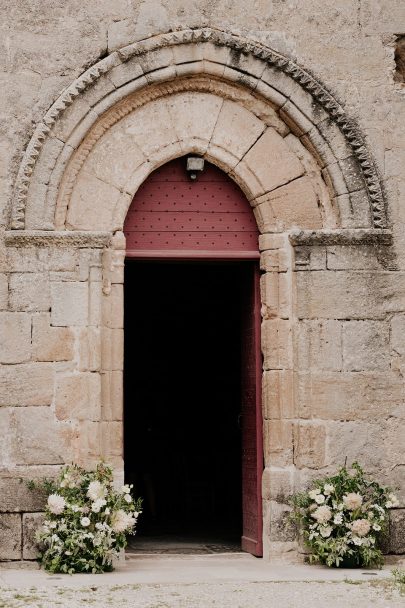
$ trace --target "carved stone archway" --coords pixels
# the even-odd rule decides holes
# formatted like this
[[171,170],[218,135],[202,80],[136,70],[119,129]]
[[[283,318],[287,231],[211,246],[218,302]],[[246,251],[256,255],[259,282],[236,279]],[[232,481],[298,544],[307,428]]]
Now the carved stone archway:
[[252,96],[261,98],[273,108],[317,159],[331,188],[340,212],[340,225],[350,228],[369,227],[384,228],[386,224],[384,202],[377,171],[359,130],[332,95],[311,75],[289,59],[261,44],[214,29],[188,30],[161,35],[120,49],[94,65],[68,87],[50,109],[36,128],[22,161],[16,184],[12,216],[12,229],[30,228],[26,215],[34,204],[36,211],[43,210],[35,228],[52,229],[51,213],[61,178],[68,163],[90,129],[105,112],[136,91],[139,93],[158,83],[204,74],[213,79],[240,84]]

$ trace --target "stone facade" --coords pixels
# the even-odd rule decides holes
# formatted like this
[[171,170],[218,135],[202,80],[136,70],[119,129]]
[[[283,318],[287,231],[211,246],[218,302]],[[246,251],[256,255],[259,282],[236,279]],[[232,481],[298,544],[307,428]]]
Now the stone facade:
[[400,169],[405,159],[405,102],[403,85],[394,78],[396,34],[405,32],[405,13],[401,1],[393,2],[388,16],[378,0],[359,3],[314,1],[258,3],[247,17],[240,3],[194,4],[157,2],[87,2],[70,4],[71,16],[61,7],[15,6],[2,22],[10,27],[3,75],[7,100],[1,155],[2,223],[0,263],[0,459],[0,560],[33,559],[32,530],[41,518],[43,498],[30,492],[21,479],[53,474],[65,462],[75,461],[89,467],[103,455],[122,477],[123,267],[125,257],[124,218],[135,192],[151,171],[172,159],[191,152],[202,155],[228,173],[239,184],[251,204],[260,231],[262,315],[264,454],[263,496],[265,556],[296,549],[293,532],[285,523],[288,496],[318,475],[334,471],[345,459],[358,460],[382,482],[399,487],[401,503],[392,518],[391,552],[404,552],[405,462],[404,458],[405,256],[403,197],[405,181]]

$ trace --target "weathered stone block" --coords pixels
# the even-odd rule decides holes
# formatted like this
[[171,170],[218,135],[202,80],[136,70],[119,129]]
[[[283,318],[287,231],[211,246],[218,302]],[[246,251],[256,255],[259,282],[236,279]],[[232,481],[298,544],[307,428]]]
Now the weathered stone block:
[[30,272],[42,272],[47,270],[48,252],[46,249],[31,247],[9,247],[7,250],[7,259],[8,269],[13,272],[21,272],[25,273]]
[[16,463],[21,465],[26,464],[32,465],[39,464],[59,464],[71,461],[72,457],[70,450],[71,435],[72,431],[70,426],[66,427],[56,421],[54,414],[48,407],[27,407],[25,408],[16,408],[13,413],[13,417],[16,429],[16,435],[17,439],[15,447],[15,453]]
[[346,158],[339,161],[339,164],[342,170],[349,193],[350,192],[355,192],[361,190],[364,186],[364,179],[363,177],[357,161],[353,156],[351,156]]
[[49,279],[46,273],[11,273],[9,286],[10,290],[9,297],[10,309],[17,311],[46,311],[50,309],[50,302]]
[[405,357],[405,314],[394,315],[391,321],[391,345],[393,350],[398,354]]
[[275,250],[283,248],[287,251],[291,248],[288,239],[288,235],[284,234],[264,234],[259,236],[259,245],[260,251]]
[[326,269],[326,248],[323,246],[298,246],[294,248],[294,269],[297,271],[318,270],[322,270]]
[[32,343],[32,355],[34,360],[39,361],[65,361],[72,360],[74,355],[74,336],[70,328],[51,327],[51,320],[49,312],[33,316]]
[[102,311],[103,301],[104,297],[102,289],[102,281],[90,281],[89,286],[89,326],[100,326],[102,323]]
[[89,280],[93,281],[102,281],[102,259],[103,255],[101,250],[97,250],[85,248],[80,250],[79,255],[79,268],[78,281],[85,281]]
[[50,364],[40,363],[30,363],[13,366],[6,366],[0,367],[0,406],[33,406],[50,405],[53,397],[53,369]]
[[292,335],[290,322],[286,320],[271,319],[269,320],[264,320],[262,324],[262,350],[264,358],[264,369],[292,369]]
[[263,415],[265,419],[289,419],[295,417],[294,394],[294,383],[292,370],[277,370],[273,371],[265,371],[263,375]]
[[124,343],[124,329],[116,329],[102,328],[102,366],[103,370],[123,370]]
[[103,447],[101,439],[101,427],[100,423],[87,420],[80,421],[80,431],[78,430],[72,438],[73,460],[82,466],[88,467],[95,466],[102,456],[103,452]]
[[234,166],[254,143],[266,127],[266,125],[249,111],[245,108],[236,103],[229,101],[224,101],[212,134],[209,150],[213,154],[216,147],[220,148],[228,152],[230,157],[230,166]]
[[285,249],[276,249],[262,252],[260,260],[260,266],[261,270],[268,272],[286,272],[289,266],[289,262],[287,252]]
[[285,467],[293,464],[293,425],[291,421],[277,420],[264,420],[263,426],[264,446],[264,454],[265,466]]
[[[91,151],[86,161],[86,170],[111,186],[115,188],[121,188],[125,185],[133,171],[145,161],[145,157],[141,150],[134,143],[133,135],[129,129],[112,128],[99,140]],[[115,162],[109,162],[109,158],[114,158]],[[80,188],[85,188],[87,184],[83,183]],[[107,195],[107,188],[105,192]]]
[[[118,200],[120,192],[115,186],[103,181],[89,171],[82,170],[73,190],[67,215],[67,226],[72,229],[78,230],[82,229],[105,230],[109,230],[112,225],[112,213],[114,206],[114,202]],[[97,213],[94,217],[94,209],[97,208]],[[89,219],[90,215],[92,218],[91,223]]]
[[7,275],[3,274],[0,274],[0,310],[2,310],[7,309],[8,305],[8,280]]
[[287,468],[281,469],[273,467],[266,467],[263,472],[262,479],[262,495],[264,500],[273,500],[279,503],[286,503],[293,493],[294,491],[294,471]]
[[290,506],[274,501],[270,501],[270,541],[280,541],[285,542],[290,541],[294,541],[296,537],[296,528],[290,518],[291,508]]
[[174,128],[178,138],[185,150],[188,142],[192,144],[194,140],[198,140],[206,148],[207,148],[221,109],[222,101],[218,96],[206,93],[185,92],[172,97],[168,107]]
[[14,313],[0,312],[0,363],[21,363],[30,359],[31,353],[31,315],[24,313]]
[[306,176],[304,176],[276,189],[269,193],[256,199],[255,204],[254,213],[261,232],[283,231],[290,228],[299,227],[303,229],[319,229],[323,226],[323,221],[319,205],[319,198],[310,179]]
[[364,372],[324,372],[299,373],[295,375],[295,393],[298,416],[304,418],[314,418],[338,420],[347,420],[366,419],[370,417],[383,417],[391,415],[396,411],[400,411],[403,406],[404,391],[402,381],[396,374],[390,373]]
[[51,284],[51,299],[52,303],[51,314],[51,324],[55,326],[83,326],[87,324],[88,318],[88,286],[87,282],[59,282]]
[[99,420],[101,409],[101,381],[98,373],[78,373],[67,376],[62,376],[57,378],[55,399],[55,411],[56,415],[59,420]]
[[294,327],[294,338],[296,361],[296,368],[299,370],[307,370],[311,369],[337,371],[342,370],[342,323],[338,321],[325,320],[321,321],[297,322]]
[[13,453],[15,440],[15,430],[11,414],[13,410],[10,408],[0,408],[0,427],[2,434],[2,439],[0,442],[0,461],[4,467],[12,466],[14,463]]
[[0,477],[0,512],[40,511],[44,509],[46,498],[45,492],[36,489],[31,491],[27,485],[28,479],[20,478],[14,473],[8,476]]
[[88,327],[88,328],[80,330],[79,337],[79,364],[78,366],[80,371],[96,371],[100,370],[101,364],[101,329],[94,327]]
[[[122,120],[122,127],[132,136],[138,147],[142,151],[145,158],[149,158],[164,147],[169,147],[174,152],[182,153],[169,111],[170,99],[166,97],[159,100],[153,101],[143,106],[132,113]],[[155,128],[152,132],[149,127],[150,124],[154,124]]]
[[[344,464],[345,460],[349,463],[356,461],[366,464],[368,471],[378,471],[388,464],[383,452],[384,441],[390,440],[385,434],[382,422],[380,420],[368,422],[367,418],[359,421],[349,421],[345,420],[332,422],[327,423],[327,438],[326,463],[330,470],[335,470]],[[373,449],[369,448],[373,445]]]
[[344,272],[319,271],[317,272],[302,272],[296,273],[297,298],[297,314],[299,318],[365,319],[381,319],[389,312],[402,312],[405,299],[405,272],[368,272],[354,271]]
[[317,124],[317,128],[325,139],[326,142],[330,145],[338,159],[343,159],[348,157],[353,153],[347,141],[336,123],[329,118],[327,118]]
[[299,469],[304,467],[316,469],[322,468],[325,464],[326,432],[325,425],[318,423],[313,423],[301,422],[294,425],[293,435],[294,439],[294,463]]
[[327,247],[327,270],[348,270],[352,269],[357,270],[381,269],[381,264],[378,258],[380,252],[378,248],[373,246],[360,246],[335,246]]
[[4,513],[0,515],[0,560],[17,560],[21,559],[21,515],[17,514]]
[[48,266],[50,271],[61,272],[63,271],[66,272],[70,271],[71,272],[75,270],[77,265],[77,255],[75,251],[65,248],[50,248],[48,255]]
[[389,370],[390,364],[389,339],[389,327],[387,323],[376,321],[349,321],[343,323],[343,369],[347,371],[378,370]]
[[273,128],[268,128],[241,160],[240,165],[243,165],[255,175],[261,184],[261,192],[256,193],[259,195],[274,190],[290,181],[301,176],[304,172],[304,168],[297,158],[289,149],[279,134]]
[[123,307],[124,303],[123,290],[123,285],[117,284],[113,284],[111,287],[111,293],[102,297],[102,309],[103,319],[106,327],[114,329],[118,329],[123,328],[124,318],[124,311]]
[[123,375],[122,371],[107,371],[102,373],[101,377],[102,387],[102,416],[103,420],[123,421]]
[[120,87],[128,82],[140,77],[143,75],[143,71],[141,67],[137,61],[137,56],[127,62],[119,64],[112,69],[109,74],[109,77],[116,88]]
[[23,528],[23,559],[30,560],[38,559],[39,550],[35,535],[42,525],[45,517],[43,513],[24,513],[22,522]]
[[260,287],[262,307],[262,315],[265,320],[279,317],[279,274],[274,272],[262,274],[260,281]]
[[112,457],[122,457],[123,453],[123,426],[121,422],[111,421],[103,421],[101,424],[101,433],[103,449],[103,454],[107,461]]

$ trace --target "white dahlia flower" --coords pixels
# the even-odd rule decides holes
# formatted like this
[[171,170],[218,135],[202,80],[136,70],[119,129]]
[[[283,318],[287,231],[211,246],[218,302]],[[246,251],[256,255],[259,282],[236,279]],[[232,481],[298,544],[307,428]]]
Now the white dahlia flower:
[[91,523],[89,518],[88,517],[84,517],[82,518],[81,518],[80,522],[83,527],[88,527],[90,524]]
[[386,504],[386,508],[394,508],[399,506],[399,501],[395,494],[391,493],[390,493],[388,497],[388,500]]
[[65,499],[61,496],[57,494],[51,494],[48,498],[47,504],[49,509],[51,513],[57,515],[61,514],[64,510],[66,505],[66,503]]
[[323,494],[319,494],[315,496],[315,502],[320,505],[324,503],[325,501],[325,496]]
[[327,523],[332,517],[332,513],[329,507],[325,505],[321,505],[312,513],[312,517],[322,524]]
[[360,537],[364,537],[365,536],[369,533],[371,526],[369,521],[365,519],[359,519],[354,521],[351,525],[351,529],[354,534]]
[[330,484],[325,484],[324,487],[324,494],[328,496],[328,495],[332,494],[335,490],[334,486]]
[[345,506],[348,510],[354,510],[359,509],[363,502],[363,497],[358,493],[349,493],[343,496],[343,502]]
[[343,517],[341,513],[339,513],[335,515],[333,519],[333,523],[336,523],[334,524],[339,525],[343,523]]
[[130,492],[130,486],[128,484],[124,484],[126,485],[123,485],[121,489],[122,493],[127,494],[131,493]]
[[101,498],[95,500],[92,504],[91,510],[95,513],[99,513],[102,507],[106,505],[106,500]]
[[332,526],[322,526],[320,529],[320,533],[323,538],[328,538],[331,534],[333,529]]
[[355,536],[352,538],[352,542],[357,546],[359,546],[363,545],[363,538],[362,538]]
[[309,491],[308,496],[313,500],[315,500],[315,497],[321,493],[322,492],[318,489],[314,489],[314,490]]
[[136,520],[129,514],[127,514],[124,510],[120,509],[113,513],[111,520],[111,527],[114,532],[119,533],[125,532],[125,531],[133,526]]
[[105,487],[98,481],[91,481],[88,487],[87,496],[87,497],[91,499],[92,501],[96,501],[98,499],[102,499],[105,497],[106,493],[107,492]]

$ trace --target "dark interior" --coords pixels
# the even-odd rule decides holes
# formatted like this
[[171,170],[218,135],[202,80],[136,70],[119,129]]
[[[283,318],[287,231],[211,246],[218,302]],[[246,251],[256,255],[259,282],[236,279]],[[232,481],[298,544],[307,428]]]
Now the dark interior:
[[144,498],[144,509],[138,528],[138,535],[187,535],[226,541],[241,539],[241,459],[240,414],[241,316],[243,291],[253,266],[248,263],[203,263],[143,262],[127,260],[125,272],[125,465],[126,481],[134,484],[135,493]]

